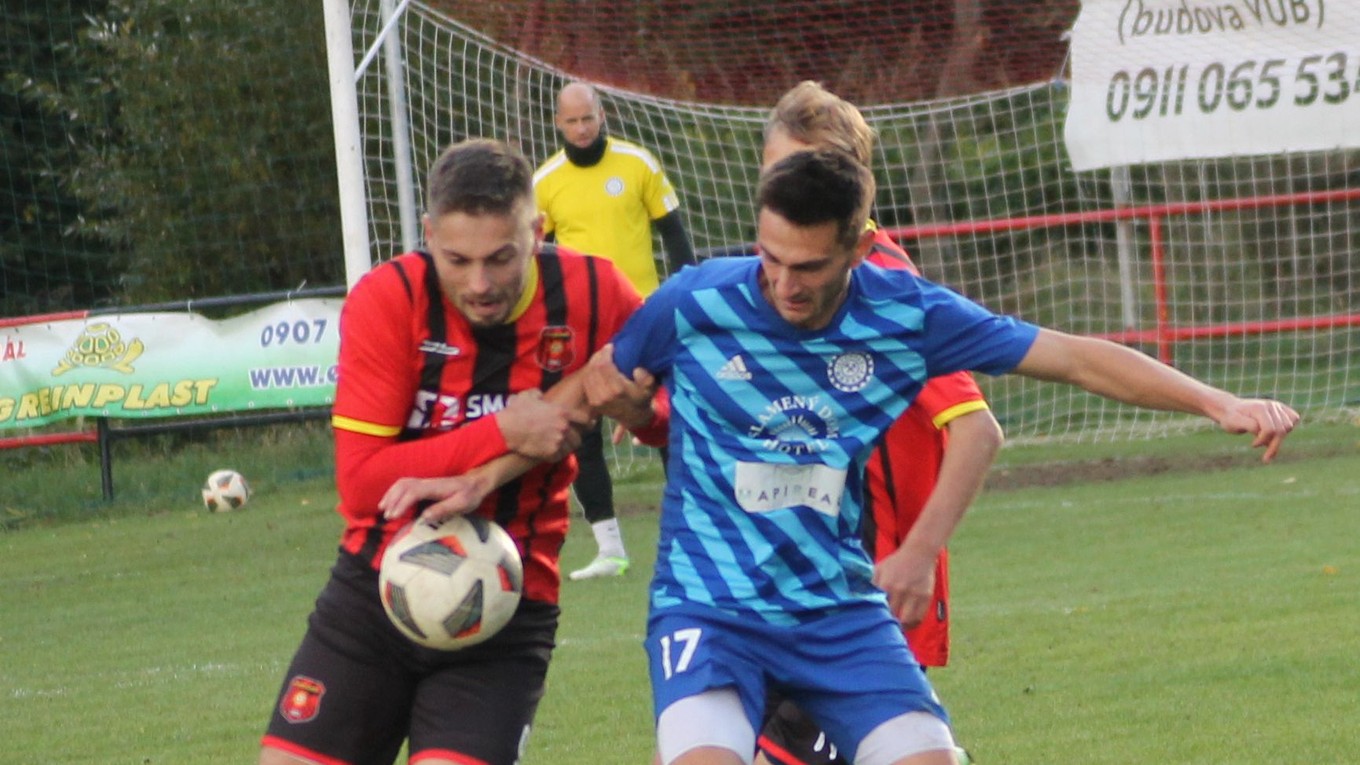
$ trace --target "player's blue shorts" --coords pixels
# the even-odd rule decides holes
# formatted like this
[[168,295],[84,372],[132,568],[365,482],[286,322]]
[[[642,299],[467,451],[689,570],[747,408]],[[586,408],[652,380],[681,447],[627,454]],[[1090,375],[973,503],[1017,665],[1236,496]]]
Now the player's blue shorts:
[[846,606],[798,626],[773,626],[755,614],[737,615],[692,603],[652,612],[645,644],[648,653],[656,718],[674,702],[716,688],[733,687],[737,692],[752,730],[758,730],[763,718],[767,684],[800,706],[853,762],[857,745],[881,723],[909,712],[927,712],[948,723],[947,716],[906,643],[899,624],[882,604],[866,603]]

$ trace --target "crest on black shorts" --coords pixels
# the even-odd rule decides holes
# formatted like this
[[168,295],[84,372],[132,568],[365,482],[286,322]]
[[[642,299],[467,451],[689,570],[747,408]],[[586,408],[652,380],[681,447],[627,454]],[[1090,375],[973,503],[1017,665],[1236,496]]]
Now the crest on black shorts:
[[292,678],[280,701],[280,713],[288,723],[304,723],[312,721],[318,715],[322,697],[325,692],[325,684],[314,679],[299,675]]
[[562,371],[572,364],[575,358],[574,349],[574,332],[570,326],[546,326],[541,330],[536,359],[539,366],[547,372],[558,372]]

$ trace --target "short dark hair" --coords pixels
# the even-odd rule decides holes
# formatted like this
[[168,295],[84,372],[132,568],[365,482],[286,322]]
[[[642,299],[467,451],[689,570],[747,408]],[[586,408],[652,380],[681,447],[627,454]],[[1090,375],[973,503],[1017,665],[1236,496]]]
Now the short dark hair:
[[532,166],[519,151],[502,142],[489,139],[469,139],[449,146],[432,165],[428,176],[427,212],[434,218],[451,212],[508,214],[522,200],[532,200]]
[[846,153],[835,149],[818,149],[793,153],[762,171],[757,192],[758,206],[776,213],[795,225],[812,226],[834,221],[837,225],[837,240],[844,245],[852,248],[865,228],[875,190],[875,183],[871,172],[862,164]]

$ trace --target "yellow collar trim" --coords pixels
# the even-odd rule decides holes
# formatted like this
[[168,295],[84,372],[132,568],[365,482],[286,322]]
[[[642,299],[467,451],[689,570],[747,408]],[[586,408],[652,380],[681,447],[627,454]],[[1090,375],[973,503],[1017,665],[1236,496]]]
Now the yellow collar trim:
[[519,299],[508,318],[507,323],[517,321],[528,309],[532,303],[538,287],[540,279],[537,251],[530,258],[524,289]]

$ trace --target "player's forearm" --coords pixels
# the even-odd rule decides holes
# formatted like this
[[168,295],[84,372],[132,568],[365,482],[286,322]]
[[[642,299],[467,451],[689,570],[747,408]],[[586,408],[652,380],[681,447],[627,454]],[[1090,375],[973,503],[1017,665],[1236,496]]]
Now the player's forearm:
[[989,409],[966,413],[948,424],[949,440],[943,455],[935,487],[901,546],[911,554],[917,554],[932,559],[944,548],[965,514],[984,486],[987,474],[1004,439],[1001,429]]
[[1070,335],[1049,330],[1041,330],[1033,346],[1015,371],[1034,377],[1073,384],[1102,397],[1145,408],[1196,414],[1218,421],[1237,397],[1199,381],[1138,351],[1104,340]]
[[345,511],[354,514],[376,514],[378,502],[393,482],[402,477],[435,477],[461,474],[506,453],[506,444],[492,417],[487,417],[450,432],[428,438],[402,442],[341,429],[335,429],[336,483]]
[[483,482],[484,496],[520,477],[537,465],[537,461],[517,453],[511,452],[490,461],[470,471],[468,475]]

